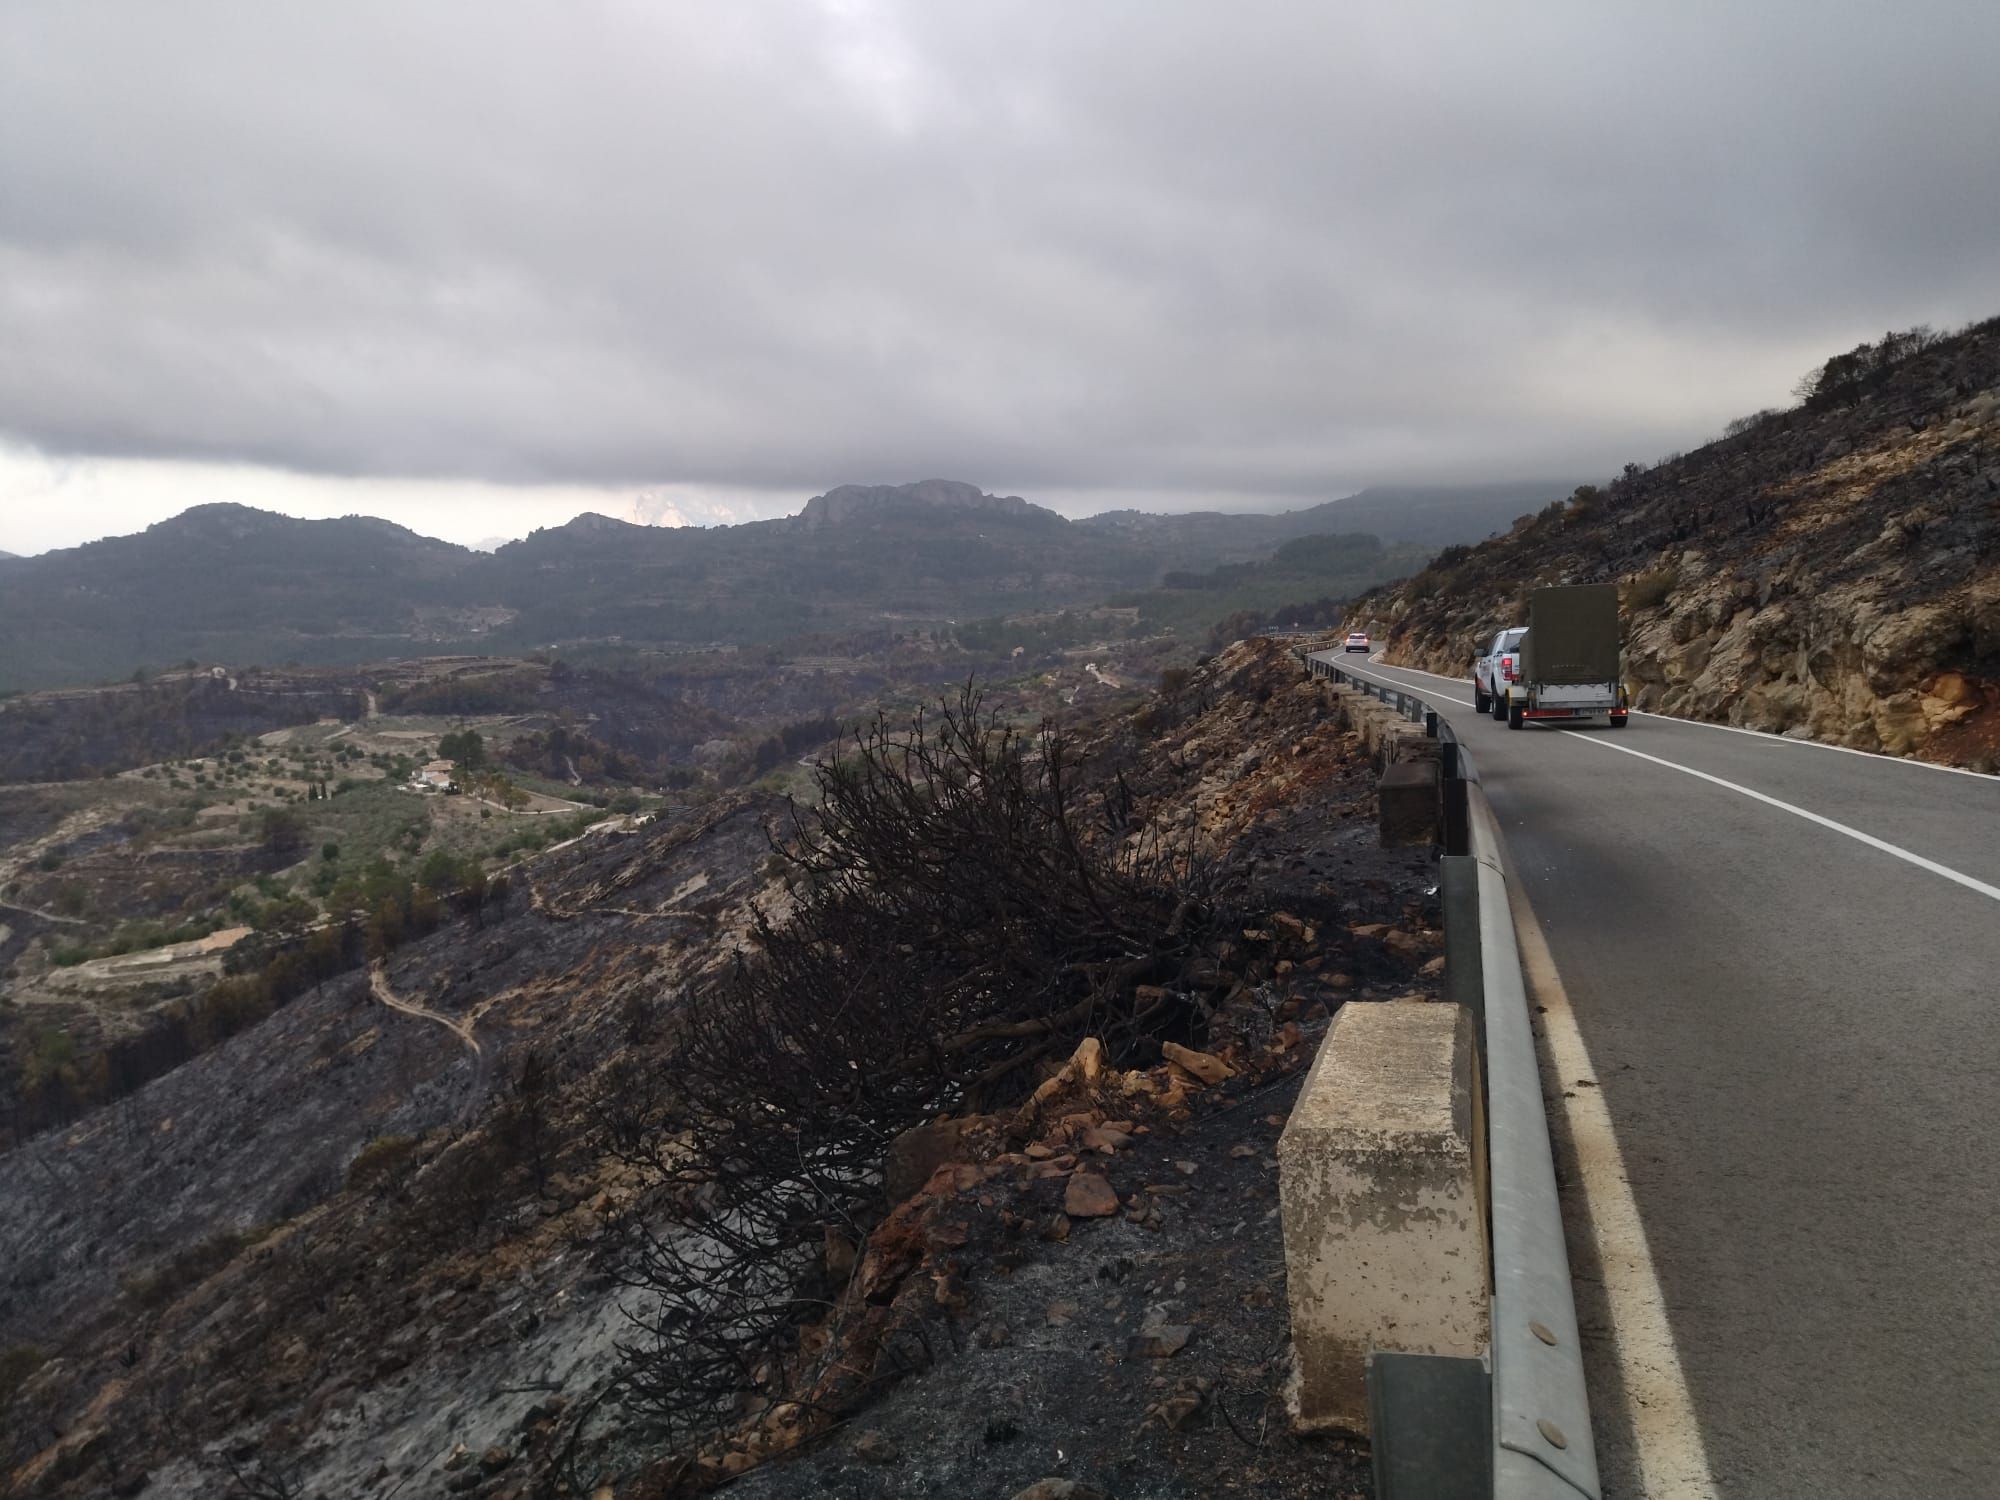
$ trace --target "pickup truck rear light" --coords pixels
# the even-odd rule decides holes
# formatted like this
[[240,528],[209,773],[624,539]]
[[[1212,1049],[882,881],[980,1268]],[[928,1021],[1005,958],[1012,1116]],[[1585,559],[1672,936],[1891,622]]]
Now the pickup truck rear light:
[[1502,656],[1501,661],[1501,668],[1503,676],[1510,681],[1518,680],[1518,675],[1515,658],[1511,656]]

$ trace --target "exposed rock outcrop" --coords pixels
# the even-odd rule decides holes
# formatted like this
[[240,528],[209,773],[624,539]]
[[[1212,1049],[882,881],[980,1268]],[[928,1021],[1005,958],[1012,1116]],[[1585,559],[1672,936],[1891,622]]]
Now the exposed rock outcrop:
[[1018,497],[987,494],[966,482],[932,478],[900,486],[845,484],[809,500],[795,519],[795,525],[808,530],[847,523],[875,512],[898,508],[927,508],[941,511],[994,513],[1017,517],[1038,516],[1065,527],[1068,523],[1058,515]]

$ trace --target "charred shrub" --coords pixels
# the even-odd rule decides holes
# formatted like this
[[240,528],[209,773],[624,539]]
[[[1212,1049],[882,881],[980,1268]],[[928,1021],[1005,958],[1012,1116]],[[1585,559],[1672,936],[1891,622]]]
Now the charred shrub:
[[758,918],[752,951],[716,981],[680,998],[663,1059],[624,1070],[605,1105],[606,1138],[615,1152],[646,1169],[668,1211],[636,1224],[624,1274],[649,1295],[624,1363],[627,1402],[664,1422],[676,1443],[694,1439],[783,1361],[797,1327],[826,1309],[812,1282],[830,1237],[857,1244],[880,1208],[880,1168],[892,1138],[921,1121],[988,1110],[1022,1096],[1038,1078],[1035,1069],[1095,1034],[1116,1054],[1148,1053],[1162,1030],[1194,1030],[1192,989],[1178,985],[1213,917],[1198,871],[1176,852],[1113,836],[1116,787],[1086,783],[1067,739],[1049,724],[1027,735],[999,722],[972,688],[905,725],[878,718],[818,772],[819,805],[796,812],[781,853],[795,873],[789,913]]

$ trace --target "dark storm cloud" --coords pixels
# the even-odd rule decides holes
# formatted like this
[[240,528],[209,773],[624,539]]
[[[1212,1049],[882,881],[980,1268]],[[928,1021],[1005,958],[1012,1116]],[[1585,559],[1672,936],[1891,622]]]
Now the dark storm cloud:
[[253,462],[334,474],[600,483],[707,482],[814,490],[844,480],[955,473],[1011,488],[1225,490],[1308,496],[1370,480],[1583,471],[1697,441],[1739,408],[1773,402],[1812,359],[1892,324],[1958,321],[1999,310],[1998,13],[1986,5],[1534,6],[650,4],[39,5],[0,3],[0,432],[54,453]]

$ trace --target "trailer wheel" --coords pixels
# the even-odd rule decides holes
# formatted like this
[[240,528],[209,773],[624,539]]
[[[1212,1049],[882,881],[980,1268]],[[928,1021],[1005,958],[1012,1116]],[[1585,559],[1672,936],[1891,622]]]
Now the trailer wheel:
[[1512,702],[1511,695],[1506,707],[1506,719],[1508,727],[1513,730],[1519,730],[1525,727],[1525,705]]
[[1624,715],[1611,715],[1608,726],[1613,729],[1622,729],[1626,727],[1629,721],[1628,717]]

